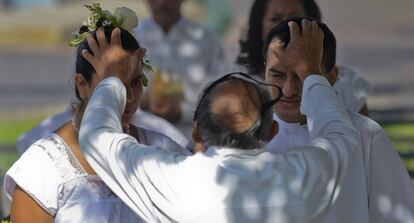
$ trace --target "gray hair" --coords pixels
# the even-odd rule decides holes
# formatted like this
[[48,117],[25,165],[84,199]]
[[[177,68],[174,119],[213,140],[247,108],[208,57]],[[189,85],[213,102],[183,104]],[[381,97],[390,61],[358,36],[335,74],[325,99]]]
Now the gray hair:
[[[272,117],[273,107],[271,107],[261,114],[260,107],[258,112],[259,116],[255,124],[247,131],[241,133],[239,132],[235,132],[230,128],[212,112],[211,105],[215,98],[213,91],[209,91],[199,103],[199,107],[197,117],[195,121],[197,121],[200,134],[204,141],[206,147],[215,146],[235,148],[248,150],[249,149],[262,148],[267,143],[272,124]],[[247,82],[246,83],[254,85],[257,90],[260,100],[261,106],[262,104],[271,100],[270,94],[266,86],[255,83]],[[199,94],[203,96],[203,92]]]

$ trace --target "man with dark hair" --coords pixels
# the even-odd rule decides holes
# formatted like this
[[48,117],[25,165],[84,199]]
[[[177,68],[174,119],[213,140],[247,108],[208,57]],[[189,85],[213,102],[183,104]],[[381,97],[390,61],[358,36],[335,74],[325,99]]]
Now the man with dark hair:
[[[342,182],[349,156],[353,153],[358,143],[356,139],[357,131],[352,125],[345,109],[326,79],[321,75],[322,49],[323,34],[316,23],[304,21],[301,34],[297,25],[292,23],[291,41],[286,49],[276,45],[278,56],[295,71],[303,84],[302,111],[312,125],[309,130],[313,140],[309,145],[298,148],[288,154],[273,154],[266,152],[262,145],[274,136],[276,126],[272,121],[272,105],[279,101],[282,90],[276,86],[263,83],[245,74],[237,73],[227,74],[208,85],[200,95],[194,116],[193,139],[198,143],[204,145],[204,151],[189,156],[163,151],[155,147],[148,147],[139,143],[128,135],[123,134],[119,122],[125,103],[126,92],[122,82],[130,75],[115,68],[128,67],[131,58],[119,46],[118,34],[114,31],[112,41],[109,45],[102,37],[91,53],[85,52],[84,55],[95,68],[101,80],[88,104],[84,114],[79,135],[82,149],[89,163],[108,186],[146,222],[257,222],[302,223],[321,222],[335,197],[342,186]],[[275,88],[273,98],[269,97],[266,87]],[[139,50],[132,59],[142,59],[143,53]]]
[[[352,121],[359,132],[359,142],[358,150],[350,156],[347,172],[337,200],[330,209],[325,222],[346,223],[352,222],[389,223],[405,223],[414,221],[414,187],[402,162],[384,131],[376,122],[365,116],[359,114],[354,111],[348,111]],[[264,47],[264,54],[266,61],[266,78],[267,82],[278,86],[282,89],[283,95],[280,101],[274,108],[274,118],[279,124],[279,132],[266,146],[270,152],[286,152],[296,147],[309,144],[313,136],[307,131],[316,123],[309,123],[306,116],[302,114],[300,108],[302,101],[302,84],[297,73],[293,70],[289,69],[289,65],[284,62],[281,57],[274,53],[273,45],[282,43],[285,47],[291,40],[289,23],[301,24],[301,19],[286,20],[270,32],[266,39]],[[328,79],[331,85],[335,83],[338,71],[335,65],[335,38],[331,31],[323,24],[319,22],[319,27],[324,31],[322,70],[322,75]],[[279,95],[278,91],[273,91],[273,95]]]
[[[265,38],[269,31],[285,20],[297,17],[307,17],[321,22],[321,13],[315,0],[255,0],[251,9],[248,24],[248,28],[246,36],[240,39],[240,53],[237,59],[238,64],[246,67],[251,75],[258,75],[264,78],[265,71],[264,62],[264,58],[262,52]],[[364,115],[368,115],[367,96],[372,90],[372,86],[361,76],[349,67],[338,66],[338,81],[335,83],[334,88],[344,103],[347,109],[357,111]]]

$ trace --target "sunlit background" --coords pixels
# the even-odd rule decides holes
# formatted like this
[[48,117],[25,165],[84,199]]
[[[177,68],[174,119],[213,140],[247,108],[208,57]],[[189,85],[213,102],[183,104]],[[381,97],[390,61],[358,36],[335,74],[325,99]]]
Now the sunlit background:
[[[46,117],[62,111],[72,102],[74,94],[70,84],[70,79],[74,72],[75,50],[67,45],[67,41],[89,12],[82,5],[100,1],[103,8],[110,9],[123,5],[133,9],[141,19],[148,15],[148,9],[145,0],[90,1],[74,0],[0,0],[0,176],[4,173],[17,158],[15,143],[18,136],[33,127]],[[338,41],[338,63],[355,69],[375,86],[375,90],[368,100],[371,116],[384,126],[410,170],[414,171],[414,162],[409,160],[414,158],[414,24],[414,16],[414,1],[410,0],[319,0],[323,19],[333,31]],[[183,11],[185,15],[206,25],[216,32],[221,39],[229,61],[234,61],[239,48],[238,39],[248,18],[251,0],[186,0]]]

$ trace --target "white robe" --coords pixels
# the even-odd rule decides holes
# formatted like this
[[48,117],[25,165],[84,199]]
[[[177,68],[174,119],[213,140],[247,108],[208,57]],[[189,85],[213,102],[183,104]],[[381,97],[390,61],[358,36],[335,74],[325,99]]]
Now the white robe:
[[[398,154],[392,145],[388,137],[381,127],[375,121],[354,112],[350,112],[351,119],[359,132],[360,145],[357,151],[350,158],[348,169],[345,179],[344,184],[338,199],[330,210],[326,222],[331,223],[410,223],[414,222],[414,186]],[[266,145],[268,150],[274,153],[281,152],[285,152],[297,146],[306,145],[311,142],[308,132],[307,125],[301,125],[298,123],[287,123],[275,115],[274,118],[279,124],[279,131],[275,138]]]
[[312,75],[305,80],[301,111],[308,116],[309,130],[313,140],[310,145],[297,148],[287,154],[271,154],[263,148],[248,150],[229,148],[209,147],[207,151],[190,156],[167,152],[160,149],[139,144],[131,137],[122,133],[120,118],[125,105],[126,95],[125,88],[120,80],[113,77],[104,79],[97,87],[86,109],[80,131],[80,143],[87,160],[108,186],[145,221],[152,222],[288,222],[320,222],[325,217],[326,211],[342,185],[343,179],[350,154],[354,152],[357,146],[357,131],[352,125],[345,109],[325,78],[318,75]]

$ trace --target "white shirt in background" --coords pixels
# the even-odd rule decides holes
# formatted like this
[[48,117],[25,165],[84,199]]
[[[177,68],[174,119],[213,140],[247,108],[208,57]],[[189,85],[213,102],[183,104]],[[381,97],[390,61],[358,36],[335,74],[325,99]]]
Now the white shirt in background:
[[98,85],[86,109],[80,131],[80,143],[86,158],[93,168],[109,187],[144,220],[150,222],[292,222],[320,222],[325,216],[328,208],[341,187],[349,157],[358,145],[356,129],[352,126],[347,113],[326,79],[314,74],[305,80],[301,111],[308,116],[308,123],[313,123],[309,130],[313,140],[308,146],[299,147],[286,154],[271,154],[263,148],[248,150],[229,148],[209,147],[207,151],[188,156],[138,144],[136,140],[123,133],[119,119],[124,109],[126,98],[126,91],[121,81],[113,77],[107,78]]
[[220,42],[214,33],[202,25],[182,17],[172,26],[168,33],[164,32],[159,24],[151,17],[140,22],[138,26],[134,31],[141,46],[147,49],[147,53],[150,64],[155,68],[166,72],[178,78],[184,83],[184,101],[182,104],[183,118],[187,122],[191,122],[193,114],[192,113],[195,106],[198,94],[204,85],[218,76],[223,75],[227,68],[226,58]]

